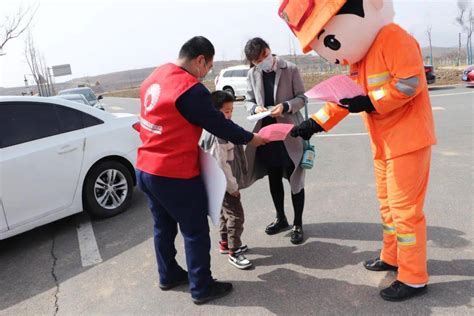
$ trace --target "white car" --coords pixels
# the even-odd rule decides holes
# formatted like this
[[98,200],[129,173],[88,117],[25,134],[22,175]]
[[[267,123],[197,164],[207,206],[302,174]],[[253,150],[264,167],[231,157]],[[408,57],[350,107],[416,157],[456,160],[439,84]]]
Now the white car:
[[130,114],[112,114],[90,107],[86,107],[78,103],[57,98],[27,97],[0,97],[0,240],[85,210],[94,216],[103,218],[113,216],[126,210],[130,205],[134,187],[136,182],[134,169],[137,149],[140,144],[138,118]]
[[249,65],[242,65],[226,68],[220,71],[219,75],[215,78],[215,82],[216,90],[223,90],[229,93],[235,97],[245,97],[247,86],[247,76],[249,69]]

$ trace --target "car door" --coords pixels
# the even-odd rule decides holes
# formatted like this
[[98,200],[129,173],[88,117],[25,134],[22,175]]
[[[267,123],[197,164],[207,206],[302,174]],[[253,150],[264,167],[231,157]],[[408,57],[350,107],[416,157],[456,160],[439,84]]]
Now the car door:
[[[0,233],[2,233],[8,230],[8,226],[6,220],[5,214],[3,206],[3,197],[2,182],[0,178]],[[1,160],[2,152],[0,148],[0,176],[2,173],[2,167]]]
[[53,104],[36,102],[12,102],[5,104],[0,104],[0,135],[2,135],[2,167],[1,180],[3,184],[3,205],[9,228],[13,229],[27,223],[63,210],[72,204],[82,165],[84,150],[84,132],[82,128],[81,112],[73,109]]
[[222,88],[226,87],[224,86],[229,86],[233,88],[231,89],[234,89],[233,84],[233,70],[228,70],[224,72],[223,77]]
[[249,70],[247,69],[242,69],[234,72],[235,78],[235,84],[234,82],[235,88],[235,94],[238,96],[245,96],[247,85],[247,75]]

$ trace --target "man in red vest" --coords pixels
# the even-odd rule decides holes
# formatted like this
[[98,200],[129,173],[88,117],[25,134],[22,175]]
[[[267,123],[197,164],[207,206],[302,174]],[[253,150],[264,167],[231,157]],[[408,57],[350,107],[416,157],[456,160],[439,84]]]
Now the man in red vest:
[[[161,290],[169,290],[179,285],[189,283],[193,302],[199,304],[227,295],[232,289],[232,283],[217,282],[213,279],[210,268],[210,243],[208,219],[208,200],[203,181],[200,175],[198,142],[203,128],[220,138],[227,140],[235,144],[264,145],[267,141],[259,136],[246,131],[226,118],[212,106],[210,91],[199,81],[203,79],[213,66],[214,48],[211,42],[203,37],[195,37],[183,44],[176,63],[168,63],[157,68],[142,84],[140,89],[141,103],[141,123],[140,136],[143,144],[138,148],[137,169],[137,177],[139,186],[147,196],[154,221],[154,240]],[[179,266],[175,259],[176,251],[174,244],[178,229],[178,223],[184,239],[188,272]]]

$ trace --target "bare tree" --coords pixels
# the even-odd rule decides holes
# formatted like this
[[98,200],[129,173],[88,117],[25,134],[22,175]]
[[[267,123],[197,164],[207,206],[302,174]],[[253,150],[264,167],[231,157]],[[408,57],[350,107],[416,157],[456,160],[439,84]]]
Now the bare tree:
[[11,16],[6,16],[3,22],[0,26],[0,33],[4,33],[0,37],[0,52],[2,52],[5,45],[11,40],[17,38],[23,34],[27,30],[31,24],[36,13],[39,7],[39,3],[35,6],[29,6],[25,9],[20,7],[15,15]]
[[39,96],[48,96],[52,95],[54,91],[51,86],[50,78],[49,73],[49,69],[46,64],[45,58],[37,49],[34,43],[33,37],[30,31],[25,42],[25,48],[24,52],[26,59],[28,65],[32,74],[38,90]]
[[467,63],[472,65],[472,35],[474,27],[474,18],[472,6],[470,0],[458,0],[457,4],[458,6],[459,13],[456,18],[456,22],[461,28],[463,33],[466,33],[466,47]]
[[469,9],[469,13],[466,19],[466,32],[467,36],[466,43],[467,41],[467,45],[468,65],[473,64],[473,55],[472,46],[472,37],[474,26],[474,18],[472,5]]
[[432,41],[432,24],[428,25],[426,31],[429,43],[430,51],[430,63],[433,67],[433,58]]
[[461,55],[462,39],[462,35],[460,31],[459,33],[458,50],[457,60],[456,65],[459,66],[461,65]]

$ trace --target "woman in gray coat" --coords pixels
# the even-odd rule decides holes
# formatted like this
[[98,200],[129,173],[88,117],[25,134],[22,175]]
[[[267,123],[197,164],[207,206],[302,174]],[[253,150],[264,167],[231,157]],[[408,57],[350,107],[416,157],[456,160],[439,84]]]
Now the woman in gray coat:
[[[253,38],[246,43],[245,52],[246,57],[251,66],[248,76],[248,85],[246,97],[246,107],[250,114],[254,114],[271,109],[271,115],[257,122],[254,128],[254,132],[258,132],[263,127],[276,123],[289,123],[297,126],[304,120],[299,110],[307,104],[307,99],[304,94],[304,87],[300,75],[296,66],[272,54],[269,45],[260,38]],[[289,226],[284,212],[284,195],[283,178],[289,179],[291,187],[292,199],[294,211],[294,219],[290,242],[297,244],[303,242],[302,216],[305,196],[304,189],[304,183],[305,171],[299,166],[303,155],[303,140],[299,138],[288,137],[283,141],[270,143],[257,149],[248,147],[246,151],[249,164],[249,169],[253,174],[254,178],[258,179],[268,175],[271,195],[276,211],[276,219],[266,227],[266,233],[270,235],[276,234]]]

